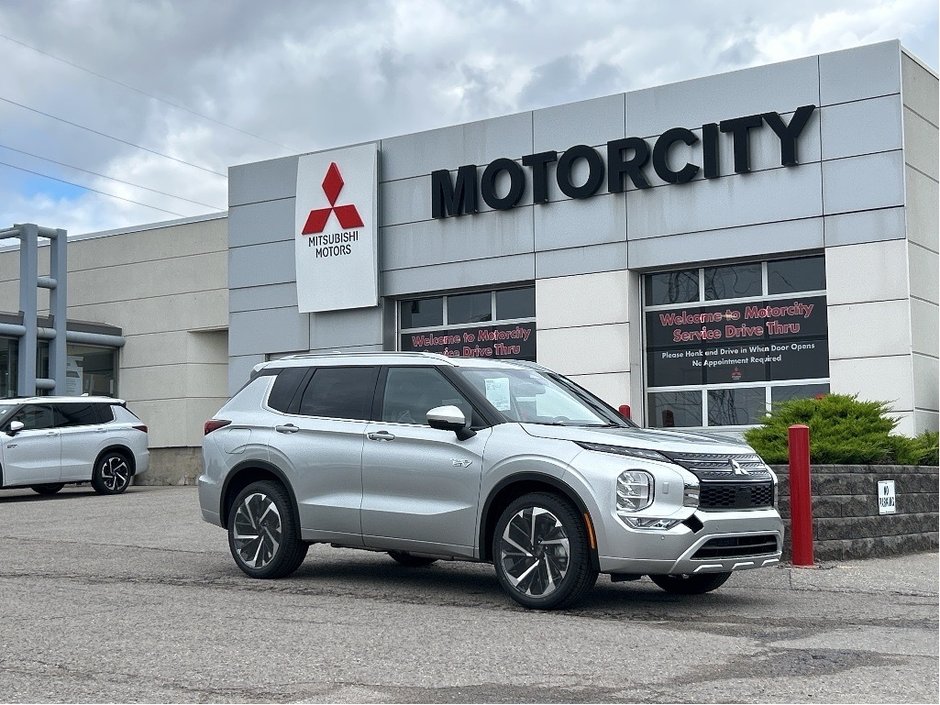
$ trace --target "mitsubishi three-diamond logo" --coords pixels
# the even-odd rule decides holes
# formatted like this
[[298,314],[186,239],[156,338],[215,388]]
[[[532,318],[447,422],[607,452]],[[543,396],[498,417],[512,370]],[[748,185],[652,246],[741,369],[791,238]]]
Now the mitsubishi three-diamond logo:
[[364,226],[363,221],[355,205],[336,205],[337,200],[344,186],[344,181],[336,163],[332,162],[329,167],[322,183],[322,188],[330,205],[329,207],[311,210],[301,233],[303,235],[312,235],[322,233],[326,226],[331,214],[335,213],[340,226],[344,230],[350,230]]

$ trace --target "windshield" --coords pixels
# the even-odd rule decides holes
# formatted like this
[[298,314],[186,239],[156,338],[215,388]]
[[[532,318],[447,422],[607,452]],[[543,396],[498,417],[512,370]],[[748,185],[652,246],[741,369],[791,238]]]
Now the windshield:
[[509,420],[519,422],[570,426],[621,427],[633,425],[591,394],[561,376],[532,369],[470,369],[462,368],[457,371],[470,385],[474,387],[500,412]]

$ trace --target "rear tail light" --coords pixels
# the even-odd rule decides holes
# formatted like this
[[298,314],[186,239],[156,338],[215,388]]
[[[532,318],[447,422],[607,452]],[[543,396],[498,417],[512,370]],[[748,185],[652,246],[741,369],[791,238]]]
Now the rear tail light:
[[142,424],[136,424],[132,425],[132,428],[136,430],[140,431],[144,433],[148,433],[148,429],[147,425],[140,423]]
[[211,419],[206,421],[204,425],[204,435],[207,435],[212,432],[228,425],[232,422],[228,420],[216,419]]

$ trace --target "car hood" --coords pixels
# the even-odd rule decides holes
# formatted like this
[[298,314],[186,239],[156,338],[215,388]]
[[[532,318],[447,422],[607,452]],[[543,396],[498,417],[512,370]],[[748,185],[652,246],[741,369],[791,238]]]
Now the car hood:
[[523,423],[519,425],[530,435],[537,437],[647,449],[664,452],[687,453],[743,454],[754,451],[746,443],[699,433],[638,428],[596,428],[572,426],[558,426]]

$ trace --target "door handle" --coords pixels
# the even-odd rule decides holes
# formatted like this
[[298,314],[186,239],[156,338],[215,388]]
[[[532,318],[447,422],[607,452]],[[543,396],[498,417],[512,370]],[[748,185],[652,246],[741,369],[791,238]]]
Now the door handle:
[[384,431],[372,432],[368,433],[367,436],[370,440],[381,441],[391,441],[395,439],[395,436],[389,432],[382,430]]
[[284,425],[275,425],[275,431],[281,433],[286,434],[290,434],[298,432],[300,428],[293,424],[286,424]]

